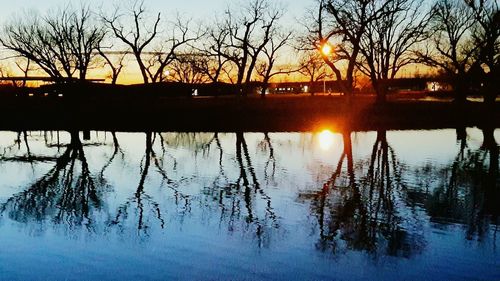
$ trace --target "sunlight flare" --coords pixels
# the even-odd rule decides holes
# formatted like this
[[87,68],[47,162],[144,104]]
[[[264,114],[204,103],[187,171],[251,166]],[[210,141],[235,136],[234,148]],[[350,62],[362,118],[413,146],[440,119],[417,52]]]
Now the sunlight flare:
[[327,151],[331,149],[334,145],[335,141],[335,137],[332,131],[326,129],[319,133],[318,137],[319,145],[322,150]]
[[327,43],[326,43],[322,46],[321,51],[324,54],[322,55],[328,56],[330,55],[332,51],[332,47]]

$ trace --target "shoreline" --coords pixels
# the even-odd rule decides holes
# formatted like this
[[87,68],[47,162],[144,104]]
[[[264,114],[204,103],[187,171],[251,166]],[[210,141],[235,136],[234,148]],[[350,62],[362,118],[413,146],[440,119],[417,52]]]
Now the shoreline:
[[169,131],[190,132],[194,131],[227,132],[245,131],[270,132],[314,131],[326,128],[337,130],[348,130],[357,131],[387,129],[395,130],[410,129],[428,129],[474,127],[500,128],[500,102],[489,106],[482,103],[470,102],[462,105],[446,102],[407,100],[390,100],[384,105],[376,105],[372,96],[353,97],[349,104],[348,98],[335,96],[276,96],[263,99],[258,97],[176,98],[106,99],[53,99],[31,98],[0,100],[0,130],[94,130],[138,132],[145,131]]

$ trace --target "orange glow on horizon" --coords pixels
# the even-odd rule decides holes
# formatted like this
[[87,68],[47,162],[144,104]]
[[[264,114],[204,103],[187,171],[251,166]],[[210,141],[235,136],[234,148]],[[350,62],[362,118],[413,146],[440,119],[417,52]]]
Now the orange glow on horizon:
[[[133,59],[125,63],[125,66],[118,79],[117,84],[126,85],[143,83],[143,79],[137,64]],[[409,78],[434,74],[434,71],[428,67],[419,65],[417,66],[409,66],[402,69],[395,78]],[[309,82],[310,78],[300,73],[294,73],[290,74],[283,74],[274,76],[270,82],[274,83],[302,82],[305,83]],[[89,70],[87,77],[90,79],[106,79],[105,83],[111,83],[109,66],[97,66]],[[7,71],[6,73],[11,76],[22,76],[25,74],[19,70],[13,61],[8,61],[1,64]],[[325,43],[317,51],[325,56],[329,56],[335,51],[331,44]],[[37,69],[30,72],[28,76],[47,76],[47,74],[39,69]],[[340,70],[343,71],[347,68],[345,61],[341,61],[336,64]],[[365,78],[369,84],[369,78],[367,77],[361,76],[357,78],[358,82]],[[173,75],[172,71],[166,71],[163,75],[168,76]],[[32,82],[28,84],[32,86],[37,86],[41,84]],[[223,82],[231,83],[227,80]]]

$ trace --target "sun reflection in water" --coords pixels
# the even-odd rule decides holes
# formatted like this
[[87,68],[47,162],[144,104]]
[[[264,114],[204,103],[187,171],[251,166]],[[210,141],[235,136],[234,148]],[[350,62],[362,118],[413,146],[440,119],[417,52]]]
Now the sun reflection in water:
[[332,131],[325,129],[319,133],[318,138],[320,148],[325,151],[329,151],[334,145],[335,141],[335,137]]

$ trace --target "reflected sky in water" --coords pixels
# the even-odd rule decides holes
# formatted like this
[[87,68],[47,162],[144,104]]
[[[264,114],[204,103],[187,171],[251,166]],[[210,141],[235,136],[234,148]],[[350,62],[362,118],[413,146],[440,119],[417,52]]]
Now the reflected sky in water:
[[151,280],[169,279],[282,280],[500,280],[500,252],[497,246],[499,202],[498,144],[500,140],[500,130],[469,128],[423,131],[335,132],[325,130],[314,133],[154,133],[68,132],[0,132],[0,241],[4,244],[0,253],[0,279],[16,280],[39,279],[59,280],[122,279]]

